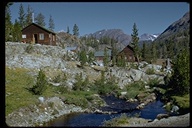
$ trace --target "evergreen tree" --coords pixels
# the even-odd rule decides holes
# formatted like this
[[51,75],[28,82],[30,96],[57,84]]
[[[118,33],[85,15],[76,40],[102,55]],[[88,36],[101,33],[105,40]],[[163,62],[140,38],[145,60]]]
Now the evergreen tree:
[[18,20],[19,18],[19,23],[22,28],[26,27],[25,26],[25,14],[24,9],[22,4],[20,4],[19,12],[19,16]]
[[125,56],[126,58],[124,51],[123,54],[122,52],[120,56],[119,54],[117,61],[118,59],[117,64],[117,66],[120,67],[125,67],[126,65],[126,61]]
[[131,35],[132,39],[131,44],[133,48],[135,57],[136,57],[137,62],[139,62],[139,48],[138,43],[139,39],[138,34],[138,30],[136,24],[137,23],[134,23],[132,31],[133,33]]
[[67,33],[69,34],[70,33],[69,26],[67,26]]
[[82,68],[84,66],[88,59],[87,60],[86,52],[87,51],[83,50],[79,53],[79,58]]
[[156,49],[156,45],[155,42],[152,42],[152,46],[151,51],[152,59],[155,60],[156,60],[157,53]]
[[26,26],[27,26],[33,22],[32,19],[32,15],[33,11],[31,7],[28,5],[26,17],[26,24],[25,22]]
[[182,50],[177,56],[177,57],[173,62],[174,66],[173,64],[173,75],[171,77],[170,82],[168,86],[169,87],[171,88],[174,94],[179,95],[189,94],[190,92],[190,55],[188,50]]
[[43,14],[41,13],[39,13],[35,18],[35,23],[43,27],[45,27],[45,25],[46,25],[44,20],[45,18]]
[[146,44],[147,43],[143,42],[142,51],[142,57],[145,61],[146,57]]
[[43,70],[41,68],[40,70],[37,77],[36,84],[31,88],[30,89],[31,92],[36,95],[42,95],[43,93],[47,88],[47,84],[48,84],[46,76]]
[[103,62],[104,66],[108,66],[109,59],[109,55],[107,53],[107,49],[105,47],[104,51],[104,55]]
[[91,50],[88,55],[89,56],[88,61],[90,65],[95,59],[94,56],[94,54]]
[[49,23],[49,30],[53,31],[54,29],[54,25],[55,27],[54,22],[51,15],[50,14]]
[[116,47],[117,40],[116,42],[113,38],[111,41],[112,53],[112,65],[116,65],[116,57],[118,53],[118,51]]
[[73,28],[73,35],[78,36],[79,36],[79,29],[77,25],[75,24]]
[[163,52],[162,51],[163,55],[163,58],[166,59],[167,57],[167,47],[165,43],[163,43],[163,44],[162,48],[163,46],[162,50]]
[[11,16],[10,8],[9,8],[12,4],[13,3],[8,3],[5,9],[5,41],[11,41],[11,38],[10,37],[12,29]]
[[22,29],[18,21],[16,20],[18,19],[16,19],[14,24],[12,34],[14,43],[15,42],[21,42],[21,35],[22,37],[21,29]]

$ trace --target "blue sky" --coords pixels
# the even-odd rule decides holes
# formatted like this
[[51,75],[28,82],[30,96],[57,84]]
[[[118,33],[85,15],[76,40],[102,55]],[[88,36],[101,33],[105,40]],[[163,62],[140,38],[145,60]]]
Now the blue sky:
[[122,29],[125,34],[131,35],[134,22],[137,26],[139,36],[145,33],[154,34],[158,33],[162,33],[168,26],[182,17],[185,13],[189,11],[189,4],[185,2],[20,2],[16,2],[11,6],[10,6],[12,21],[14,24],[15,19],[18,19],[19,8],[21,3],[22,3],[23,7],[26,14],[28,5],[34,10],[35,17],[38,13],[42,13],[45,17],[45,21],[47,29],[48,27],[50,14],[54,21],[55,27],[54,31],[57,32],[61,30],[67,31],[67,25],[69,28],[71,33],[73,33],[72,29],[75,23],[79,28],[79,32],[80,36],[87,34],[93,33],[100,30],[105,29]]

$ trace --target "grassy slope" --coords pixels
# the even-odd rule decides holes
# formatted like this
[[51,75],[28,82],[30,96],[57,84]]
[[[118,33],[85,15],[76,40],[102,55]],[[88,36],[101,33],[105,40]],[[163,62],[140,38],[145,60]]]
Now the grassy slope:
[[14,69],[10,69],[6,67],[6,77],[5,92],[6,96],[5,99],[6,111],[6,115],[12,112],[12,111],[24,106],[32,104],[35,102],[37,102],[37,97],[32,95],[29,91],[26,90],[26,87],[28,87],[32,86],[34,80],[31,76],[27,74],[28,72],[28,70],[19,68]]

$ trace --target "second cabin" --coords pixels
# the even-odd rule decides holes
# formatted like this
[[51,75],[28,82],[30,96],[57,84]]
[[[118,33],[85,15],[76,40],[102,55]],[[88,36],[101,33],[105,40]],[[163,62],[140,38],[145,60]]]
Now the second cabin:
[[26,43],[39,44],[52,45],[56,45],[56,33],[53,32],[45,28],[34,23],[31,23],[31,24],[22,29],[22,42]]

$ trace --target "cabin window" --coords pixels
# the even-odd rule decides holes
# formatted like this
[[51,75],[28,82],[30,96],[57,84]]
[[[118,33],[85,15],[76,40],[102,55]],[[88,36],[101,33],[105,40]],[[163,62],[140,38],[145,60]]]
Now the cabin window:
[[23,33],[22,38],[26,38],[26,35],[24,34]]
[[39,40],[44,40],[44,35],[45,34],[41,33],[39,35]]

